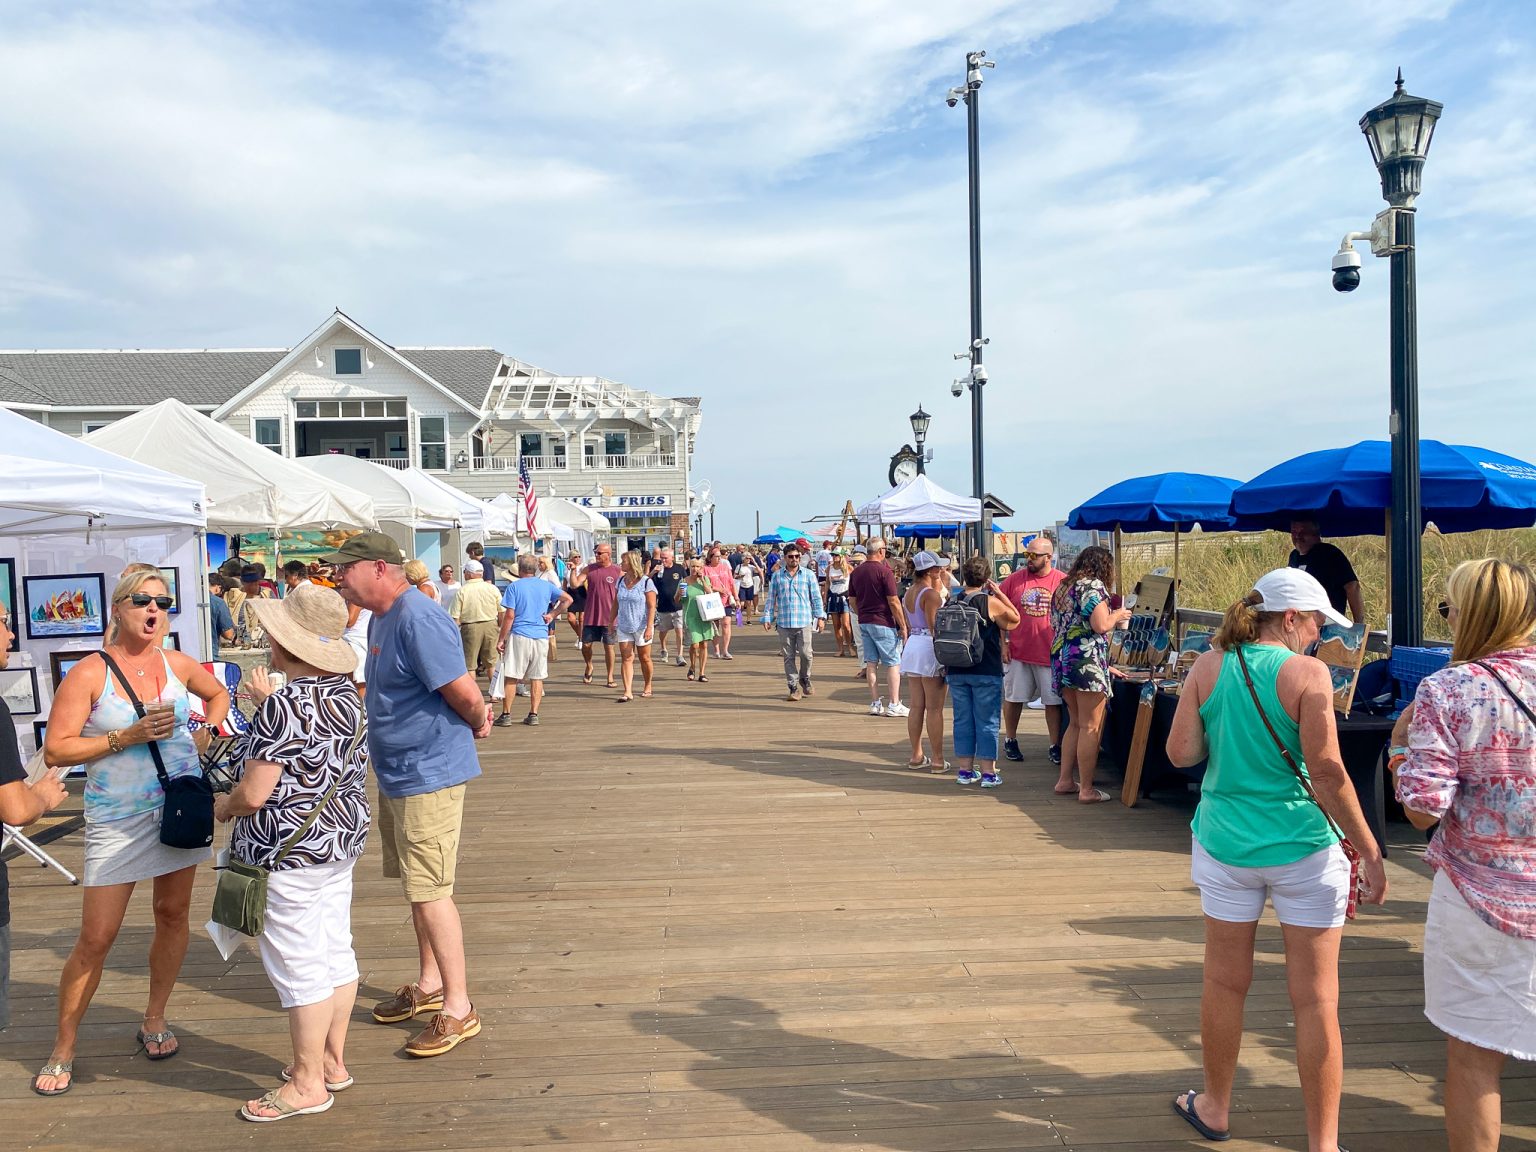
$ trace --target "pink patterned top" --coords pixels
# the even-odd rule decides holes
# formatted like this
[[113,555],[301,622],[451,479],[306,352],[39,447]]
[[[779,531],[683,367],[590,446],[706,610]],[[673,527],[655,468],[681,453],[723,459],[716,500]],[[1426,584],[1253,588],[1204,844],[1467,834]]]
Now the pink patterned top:
[[[1426,857],[1431,866],[1444,871],[1471,908],[1485,922],[1507,935],[1536,940],[1536,727],[1484,668],[1470,664],[1448,667],[1422,680],[1417,692],[1406,760],[1397,774],[1398,799],[1414,810],[1442,817]],[[1500,652],[1484,659],[1522,699],[1536,710],[1536,646]]]

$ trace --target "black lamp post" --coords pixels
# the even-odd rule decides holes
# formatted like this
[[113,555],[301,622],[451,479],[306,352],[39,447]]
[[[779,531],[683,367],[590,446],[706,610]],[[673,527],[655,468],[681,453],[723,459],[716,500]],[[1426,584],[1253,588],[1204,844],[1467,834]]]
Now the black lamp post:
[[920,404],[918,410],[912,414],[909,418],[914,437],[915,447],[917,455],[917,470],[919,475],[925,474],[925,452],[924,445],[931,417],[925,412]]
[[1366,113],[1359,121],[1380,175],[1383,196],[1390,205],[1390,275],[1391,443],[1392,495],[1390,575],[1391,612],[1390,639],[1393,645],[1420,646],[1423,640],[1420,469],[1418,413],[1418,374],[1416,321],[1415,206],[1427,153],[1443,104],[1406,94],[1400,68],[1394,96]]
[[[971,335],[969,350],[971,369],[969,384],[971,400],[973,494],[978,501],[984,500],[983,403],[982,390],[987,378],[982,362],[982,352],[987,340],[982,336],[980,207],[979,196],[979,94],[983,81],[983,69],[995,67],[995,62],[986,59],[984,49],[966,53],[966,84],[950,89],[946,102],[952,107],[961,99],[967,106],[968,195],[969,206],[970,329]],[[990,517],[984,504],[980,518],[974,537],[975,552],[989,554],[991,542]]]

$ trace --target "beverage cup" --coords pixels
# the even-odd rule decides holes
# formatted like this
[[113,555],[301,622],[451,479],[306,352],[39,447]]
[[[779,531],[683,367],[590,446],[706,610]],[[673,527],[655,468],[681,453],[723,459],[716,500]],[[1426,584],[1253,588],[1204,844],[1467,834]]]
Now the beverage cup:
[[1108,599],[1108,604],[1112,611],[1119,611],[1123,605],[1123,597],[1119,594],[1111,594]]

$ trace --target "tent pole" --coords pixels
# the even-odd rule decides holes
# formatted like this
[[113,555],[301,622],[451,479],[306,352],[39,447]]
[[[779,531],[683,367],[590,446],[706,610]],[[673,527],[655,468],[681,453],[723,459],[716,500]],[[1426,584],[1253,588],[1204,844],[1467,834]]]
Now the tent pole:
[[[1392,582],[1390,578],[1385,583],[1385,607],[1386,617],[1384,623],[1387,635],[1390,654],[1391,639],[1393,634],[1392,627]],[[1385,515],[1385,554],[1388,560],[1389,576],[1391,560],[1393,554],[1392,547],[1392,510],[1388,509]]]
[[1174,635],[1173,650],[1176,654],[1179,650],[1180,636],[1180,630],[1178,612],[1180,526],[1176,521],[1174,525],[1173,546],[1173,558],[1172,617],[1174,625]]
[[1122,563],[1122,531],[1117,522],[1113,535],[1114,551],[1115,593],[1122,595],[1123,578]]
[[207,584],[206,575],[209,567],[206,547],[206,529],[198,529],[195,533],[195,543],[200,569],[195,573],[196,583],[189,585],[197,589],[197,612],[200,629],[196,651],[200,663],[204,656],[211,658],[211,653],[207,647],[208,639],[211,635],[210,620],[210,609],[208,598],[211,593]]

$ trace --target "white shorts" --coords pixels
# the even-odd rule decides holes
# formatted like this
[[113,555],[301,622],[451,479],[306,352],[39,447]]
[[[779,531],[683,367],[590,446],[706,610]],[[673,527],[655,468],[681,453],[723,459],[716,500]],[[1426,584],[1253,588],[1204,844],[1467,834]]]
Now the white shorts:
[[902,675],[914,675],[925,678],[939,678],[945,676],[945,667],[936,661],[931,634],[923,633],[912,633],[902,649],[899,666]]
[[615,642],[620,644],[627,643],[633,644],[639,647],[645,647],[651,645],[651,640],[645,639],[643,632],[627,632],[615,630]]
[[1485,922],[1472,910],[1443,869],[1435,872],[1424,935],[1425,1016],[1441,1031],[1464,1042],[1526,1060],[1536,1059],[1536,941],[1508,935]]
[[344,860],[277,871],[269,874],[264,931],[259,939],[259,949],[265,970],[285,1009],[322,1002],[330,997],[335,989],[359,979],[360,975],[352,942],[350,919],[355,859]]
[[1223,864],[1210,855],[1194,839],[1191,878],[1200,890],[1204,915],[1224,922],[1247,923],[1259,921],[1267,898],[1272,902],[1277,917],[1282,925],[1307,928],[1339,928],[1345,921],[1350,871],[1349,861],[1338,844],[1316,851],[1293,863],[1263,868],[1236,867]]
[[1024,663],[1013,659],[1005,666],[1004,675],[1003,700],[1008,703],[1027,704],[1036,699],[1047,705],[1060,705],[1062,701],[1060,696],[1053,691],[1050,667]]
[[532,638],[512,633],[508,638],[508,643],[503,658],[504,678],[514,680],[545,680],[548,673],[548,637]]

